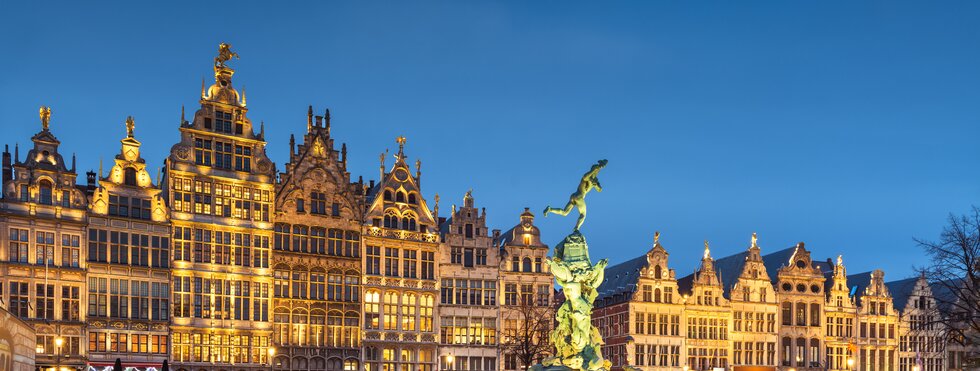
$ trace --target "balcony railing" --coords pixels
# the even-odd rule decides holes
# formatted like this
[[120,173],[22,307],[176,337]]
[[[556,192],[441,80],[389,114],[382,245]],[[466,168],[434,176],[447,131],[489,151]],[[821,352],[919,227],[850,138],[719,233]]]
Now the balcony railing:
[[392,229],[377,227],[371,227],[368,232],[369,236],[388,238],[434,243],[438,242],[438,235],[434,233],[426,233],[422,232]]

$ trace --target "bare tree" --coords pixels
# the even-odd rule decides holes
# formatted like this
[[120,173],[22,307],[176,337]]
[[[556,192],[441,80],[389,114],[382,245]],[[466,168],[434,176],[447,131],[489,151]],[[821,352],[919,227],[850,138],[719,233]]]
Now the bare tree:
[[521,298],[518,304],[504,307],[504,328],[502,334],[502,349],[504,354],[513,354],[525,370],[552,353],[552,346],[547,338],[554,322],[554,310],[551,306],[545,305]]
[[980,344],[980,209],[974,206],[970,215],[957,216],[950,214],[947,224],[937,241],[915,239],[930,258],[927,266],[919,268],[921,274],[925,275],[931,286],[937,305],[935,314],[931,319],[941,327],[948,343],[967,346]]

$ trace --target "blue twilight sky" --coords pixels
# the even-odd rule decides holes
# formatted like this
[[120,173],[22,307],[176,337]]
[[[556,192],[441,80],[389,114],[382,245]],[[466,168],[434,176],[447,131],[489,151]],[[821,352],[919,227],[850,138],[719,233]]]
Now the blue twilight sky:
[[[608,256],[614,264],[647,251],[657,229],[680,276],[695,269],[707,238],[716,257],[747,249],[751,232],[758,232],[763,250],[774,251],[804,240],[819,258],[842,254],[852,274],[882,267],[890,280],[908,276],[923,258],[912,237],[936,239],[948,213],[963,213],[980,200],[980,148],[976,145],[980,130],[980,2],[829,1],[719,2],[276,2],[33,2],[29,5],[7,1],[0,4],[0,121],[3,143],[24,145],[38,129],[37,106],[53,106],[52,131],[62,140],[62,154],[78,153],[80,173],[117,154],[126,116],[134,115],[147,162],[159,167],[178,137],[180,106],[195,111],[202,77],[212,81],[211,64],[218,42],[228,41],[242,58],[233,62],[236,88],[246,87],[251,120],[265,122],[269,153],[280,169],[287,158],[289,134],[305,131],[306,105],[332,109],[334,139],[348,144],[352,176],[377,179],[379,152],[396,148],[395,136],[406,135],[409,160],[422,159],[424,197],[441,194],[443,215],[472,187],[478,206],[487,207],[491,228],[511,228],[526,205],[538,214],[546,204],[563,204],[582,173],[598,158],[610,159],[600,176],[605,192],[589,196],[589,218],[584,228],[596,257]],[[575,221],[553,217],[537,219],[549,244],[556,243]]]

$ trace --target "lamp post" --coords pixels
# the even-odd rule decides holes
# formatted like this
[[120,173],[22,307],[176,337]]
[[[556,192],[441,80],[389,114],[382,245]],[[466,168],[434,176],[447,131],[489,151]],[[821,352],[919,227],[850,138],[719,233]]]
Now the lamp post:
[[453,365],[454,357],[451,352],[446,356],[447,368],[448,370],[452,370],[453,369]]
[[853,367],[855,362],[853,357],[849,357],[846,362],[849,370],[853,370]]
[[56,365],[55,369],[56,371],[60,371],[61,369],[60,363],[61,355],[62,351],[61,350],[64,340],[61,336],[55,338],[55,343],[56,347],[55,351],[56,355]]
[[688,365],[684,365],[683,367],[683,371],[689,371],[690,367]]
[[276,348],[270,345],[271,346],[267,349],[268,355],[268,359],[267,361],[271,370],[274,366],[274,361],[273,359],[276,353]]

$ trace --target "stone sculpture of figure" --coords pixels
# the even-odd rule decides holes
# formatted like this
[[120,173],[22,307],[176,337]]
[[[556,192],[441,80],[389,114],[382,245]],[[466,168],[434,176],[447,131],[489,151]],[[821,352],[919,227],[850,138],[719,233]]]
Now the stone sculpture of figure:
[[567,204],[562,208],[546,207],[543,212],[543,216],[547,216],[550,213],[566,216],[572,211],[573,207],[577,209],[579,214],[574,231],[578,231],[581,227],[586,217],[586,207],[585,198],[586,194],[594,188],[596,191],[601,192],[602,188],[598,180],[597,175],[600,170],[605,167],[608,161],[603,159],[592,166],[590,170],[584,174],[576,191],[571,195]]
[[219,46],[218,56],[214,58],[215,63],[215,67],[226,67],[225,62],[230,60],[233,58],[238,59],[240,55],[230,50],[231,45],[226,43],[220,43]]
[[576,231],[564,239],[556,248],[555,256],[545,260],[565,296],[565,300],[556,312],[557,327],[550,333],[550,341],[557,347],[555,356],[544,361],[543,366],[550,368],[557,367],[566,367],[573,370],[584,370],[588,371],[609,370],[610,364],[602,358],[601,349],[603,341],[599,332],[591,323],[592,308],[598,295],[597,288],[604,279],[604,270],[608,263],[604,258],[594,265],[588,259],[588,248],[583,235]]

